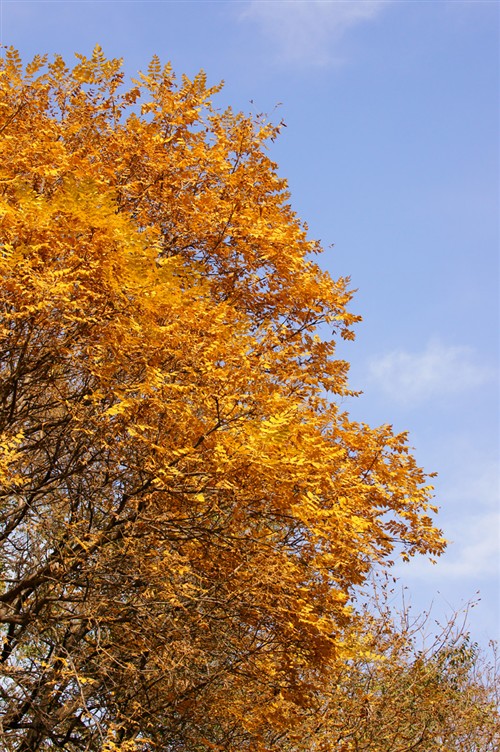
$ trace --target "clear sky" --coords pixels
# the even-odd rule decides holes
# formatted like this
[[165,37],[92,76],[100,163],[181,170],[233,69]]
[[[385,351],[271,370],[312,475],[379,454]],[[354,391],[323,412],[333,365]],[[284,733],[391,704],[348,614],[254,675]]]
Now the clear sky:
[[247,112],[267,112],[273,121],[285,120],[287,127],[270,151],[290,185],[294,208],[326,250],[320,262],[333,276],[350,275],[357,293],[351,309],[364,317],[355,343],[342,344],[341,355],[352,363],[352,386],[365,394],[348,406],[353,417],[373,424],[392,423],[398,430],[408,429],[419,460],[428,471],[437,470],[436,490],[445,534],[452,542],[447,553],[434,567],[422,560],[398,567],[416,611],[433,603],[436,619],[479,594],[482,600],[470,613],[471,632],[482,644],[499,635],[500,504],[499,499],[499,3],[494,0],[289,0],[195,1],[141,0],[1,0],[1,43],[17,47],[26,61],[36,53],[60,53],[70,62],[75,51],[88,55],[97,42],[108,56],[123,57],[128,75],[145,68],[155,52],[178,73],[196,74],[203,67],[210,83],[226,80],[219,102]]

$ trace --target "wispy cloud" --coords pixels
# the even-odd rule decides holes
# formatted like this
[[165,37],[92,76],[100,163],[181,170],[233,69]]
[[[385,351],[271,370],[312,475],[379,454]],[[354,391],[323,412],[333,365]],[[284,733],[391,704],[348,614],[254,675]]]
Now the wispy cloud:
[[450,541],[447,551],[434,566],[424,559],[412,560],[410,565],[400,564],[395,569],[395,573],[402,577],[422,580],[429,579],[430,585],[435,580],[457,580],[464,579],[476,581],[491,577],[498,577],[500,570],[500,512],[494,510],[481,515],[466,517],[453,527],[447,524],[445,532],[446,536]]
[[498,575],[500,559],[500,512],[492,511],[487,514],[462,520],[460,533],[462,540],[460,546],[456,546],[456,551],[451,544],[449,557],[445,557],[440,564],[441,575],[457,578],[464,577],[476,579],[488,576]]
[[441,573],[445,576],[456,578],[460,577],[475,578],[499,575],[500,571],[500,489],[498,475],[498,462],[492,458],[488,459],[475,456],[473,446],[469,447],[470,466],[456,471],[456,478],[451,480],[442,490],[449,513],[456,509],[457,515],[446,524],[448,536],[452,542],[447,556],[440,563]]
[[393,0],[251,0],[246,5],[241,15],[242,19],[256,21],[263,33],[272,43],[275,56],[282,62],[323,66],[339,60],[338,44],[347,31],[354,26],[373,19]]
[[493,380],[495,373],[494,369],[478,361],[474,349],[464,346],[449,346],[435,339],[430,341],[424,351],[415,353],[404,350],[396,350],[374,359],[369,364],[369,378],[381,391],[402,404],[414,404],[445,395],[456,394],[479,387]]
[[434,579],[456,581],[463,579],[475,581],[498,577],[500,573],[500,488],[498,480],[498,463],[495,457],[481,459],[475,452],[474,445],[464,443],[463,448],[465,453],[462,465],[457,462],[455,475],[442,485],[439,491],[439,500],[444,504],[436,523],[444,528],[445,537],[450,541],[447,550],[434,567],[423,558],[412,560],[409,566],[403,564],[396,568],[399,576],[429,579],[430,585]]

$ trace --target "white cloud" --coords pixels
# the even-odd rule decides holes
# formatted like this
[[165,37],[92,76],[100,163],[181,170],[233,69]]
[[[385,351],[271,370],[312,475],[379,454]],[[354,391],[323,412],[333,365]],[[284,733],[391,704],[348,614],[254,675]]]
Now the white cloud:
[[412,577],[423,580],[428,580],[430,585],[435,580],[479,580],[492,577],[498,577],[500,573],[500,490],[498,470],[498,461],[494,458],[477,458],[472,445],[465,455],[462,464],[457,463],[455,475],[442,485],[439,491],[438,502],[442,501],[443,506],[436,520],[438,526],[443,527],[445,536],[449,542],[447,550],[434,567],[423,557],[412,559],[409,565],[403,564],[397,567],[397,574],[404,578]]
[[491,510],[500,510],[500,495],[499,464],[495,451],[498,447],[492,446],[492,457],[484,456],[474,447],[473,442],[457,442],[454,449],[453,442],[447,439],[447,454],[451,455],[455,467],[453,470],[449,467],[447,471],[447,480],[441,485],[440,494],[447,501],[450,511],[474,509],[475,513]]
[[271,40],[276,57],[282,62],[307,64],[321,66],[338,59],[338,51],[334,58],[334,49],[349,28],[375,17],[393,0],[249,0],[241,15],[241,19],[250,19],[256,21],[265,35]]
[[440,575],[456,578],[470,578],[477,579],[498,574],[500,559],[500,513],[495,510],[487,514],[462,520],[460,528],[457,532],[461,538],[461,546],[451,544],[449,557],[445,556],[439,565]]
[[495,373],[494,369],[479,362],[472,348],[464,346],[448,346],[434,339],[430,341],[425,350],[419,353],[414,353],[403,350],[397,350],[374,359],[369,364],[369,379],[392,399],[402,403],[413,404],[434,398],[462,392],[480,387],[493,380]]
[[395,568],[395,573],[403,579],[416,579],[422,581],[428,580],[430,586],[434,583],[445,580],[470,580],[478,582],[486,578],[498,578],[500,570],[500,511],[491,511],[482,515],[464,517],[454,526],[446,525],[445,535],[450,542],[444,555],[433,566],[427,559],[416,559],[411,561],[409,565],[399,564]]
[[444,523],[445,527],[445,534],[451,541],[448,554],[444,556],[439,565],[442,575],[454,578],[478,578],[498,575],[500,567],[500,490],[497,460],[477,459],[472,456],[465,469],[457,470],[457,478],[444,485],[441,494],[446,501],[448,521]]

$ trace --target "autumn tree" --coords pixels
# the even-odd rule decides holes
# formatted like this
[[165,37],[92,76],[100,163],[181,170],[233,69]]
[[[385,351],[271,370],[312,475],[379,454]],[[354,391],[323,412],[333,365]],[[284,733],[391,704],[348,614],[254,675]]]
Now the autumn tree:
[[211,104],[220,87],[208,87],[204,74],[179,81],[155,57],[146,72],[125,89],[120,60],[107,60],[98,47],[89,59],[79,55],[72,69],[61,59],[36,58],[24,68],[15,50],[6,50],[0,69],[0,271],[2,277],[0,335],[0,470],[2,677],[0,684],[1,739],[4,750],[154,750],[181,751],[289,749],[291,731],[319,711],[322,686],[355,655],[368,655],[373,648],[351,599],[374,565],[386,566],[398,545],[405,554],[440,554],[445,544],[431,520],[431,489],[408,449],[406,435],[353,422],[340,405],[348,394],[347,363],[335,357],[335,340],[353,337],[348,279],[333,280],[313,260],[320,249],[290,208],[287,188],[265,150],[280,128]]

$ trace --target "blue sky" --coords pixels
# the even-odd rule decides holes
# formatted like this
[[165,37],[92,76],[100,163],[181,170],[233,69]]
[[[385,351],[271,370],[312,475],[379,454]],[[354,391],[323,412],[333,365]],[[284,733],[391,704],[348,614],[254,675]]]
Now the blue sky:
[[352,385],[365,394],[348,406],[353,417],[375,424],[390,422],[399,430],[408,429],[419,460],[429,471],[437,470],[436,491],[441,510],[440,522],[452,544],[435,567],[422,560],[397,567],[416,611],[433,603],[436,619],[480,593],[481,601],[470,613],[471,632],[482,644],[499,635],[500,514],[499,509],[499,223],[499,4],[494,0],[351,0],[347,2],[262,0],[181,2],[1,0],[1,42],[17,47],[26,61],[37,52],[60,53],[70,61],[75,50],[87,55],[98,42],[108,56],[124,57],[128,75],[145,68],[154,53],[180,73],[194,74],[203,67],[211,83],[226,80],[219,102],[246,111],[267,112],[272,120],[288,124],[270,152],[290,184],[293,207],[326,249],[320,263],[334,276],[350,275],[357,292],[352,308],[364,317],[355,343],[342,344],[340,354],[352,363]]

